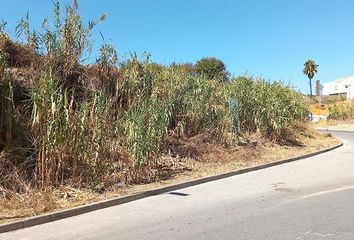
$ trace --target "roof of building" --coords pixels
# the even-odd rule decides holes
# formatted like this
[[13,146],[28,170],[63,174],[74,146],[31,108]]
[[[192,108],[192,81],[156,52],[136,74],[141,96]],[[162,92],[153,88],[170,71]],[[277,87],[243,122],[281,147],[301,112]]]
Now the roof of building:
[[325,83],[326,85],[329,84],[327,85],[337,84],[352,85],[354,85],[354,76],[349,76],[347,77],[343,77],[335,80],[329,83]]

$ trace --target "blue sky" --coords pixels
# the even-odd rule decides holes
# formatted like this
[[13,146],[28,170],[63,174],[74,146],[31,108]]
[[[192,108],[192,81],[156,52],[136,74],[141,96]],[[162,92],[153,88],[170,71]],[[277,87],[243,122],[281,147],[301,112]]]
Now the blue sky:
[[[214,56],[223,60],[231,73],[237,75],[246,73],[274,80],[280,80],[290,83],[303,92],[308,92],[308,80],[301,72],[304,62],[310,58],[316,61],[319,65],[319,72],[315,79],[319,79],[323,82],[327,82],[343,76],[354,75],[354,0],[348,0],[191,0],[136,0],[132,1],[112,0],[97,1],[89,0],[80,0],[80,11],[86,20],[97,17],[102,13],[108,13],[107,21],[96,29],[104,34],[106,41],[114,45],[121,55],[130,51],[136,51],[141,54],[144,50],[151,54],[154,61],[165,64],[172,62],[194,62],[198,59],[205,56]],[[34,28],[40,26],[41,20],[50,13],[52,5],[51,0],[20,0],[16,1],[2,0],[0,11],[0,17],[8,22],[8,30],[13,31],[19,18],[29,11]],[[96,46],[102,43],[96,30],[94,37]],[[63,4],[70,1],[61,1]]]

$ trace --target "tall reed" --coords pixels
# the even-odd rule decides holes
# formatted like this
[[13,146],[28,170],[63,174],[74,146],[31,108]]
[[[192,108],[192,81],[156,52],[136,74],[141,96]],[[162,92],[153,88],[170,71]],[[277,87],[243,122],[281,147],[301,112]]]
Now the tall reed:
[[[63,88],[50,69],[44,73],[39,84],[32,89],[31,97],[33,105],[32,108],[32,123],[33,133],[35,137],[35,146],[38,151],[38,156],[36,168],[37,183],[42,187],[50,185],[63,184],[66,179],[81,177],[87,180],[94,181],[102,175],[102,167],[101,163],[106,159],[109,154],[109,147],[108,138],[112,136],[113,132],[110,101],[103,91],[99,91],[88,97],[87,100],[81,103],[74,99],[74,95]],[[79,176],[84,173],[86,176]]]
[[262,133],[266,137],[273,139],[278,139],[285,138],[288,133],[288,130],[298,121],[305,121],[308,114],[308,108],[304,101],[304,97],[299,93],[295,92],[291,87],[285,86],[281,83],[277,82],[268,82],[262,79],[255,80],[249,77],[239,77],[233,81],[232,88],[236,98],[239,103],[239,107],[242,130],[251,132],[258,131]]

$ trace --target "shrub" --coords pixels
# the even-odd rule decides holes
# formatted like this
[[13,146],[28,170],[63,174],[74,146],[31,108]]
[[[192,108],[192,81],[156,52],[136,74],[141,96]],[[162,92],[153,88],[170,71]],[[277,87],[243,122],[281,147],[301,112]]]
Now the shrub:
[[216,58],[212,57],[207,57],[205,58],[199,59],[195,65],[196,72],[201,75],[210,80],[216,80],[222,82],[227,81],[228,79],[229,74],[226,69],[226,65],[220,60]]

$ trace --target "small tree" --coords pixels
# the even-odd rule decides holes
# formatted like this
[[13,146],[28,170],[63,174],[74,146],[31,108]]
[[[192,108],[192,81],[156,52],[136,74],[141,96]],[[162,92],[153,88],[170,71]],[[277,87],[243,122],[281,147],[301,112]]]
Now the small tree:
[[229,74],[226,69],[226,66],[221,60],[214,57],[206,57],[197,61],[196,66],[195,64],[195,69],[197,73],[202,75],[211,80],[215,80],[223,82],[227,80],[229,76]]
[[313,95],[312,92],[312,80],[314,76],[317,72],[317,69],[318,65],[312,60],[307,60],[304,65],[303,73],[309,78],[310,90],[310,94],[311,100]]

